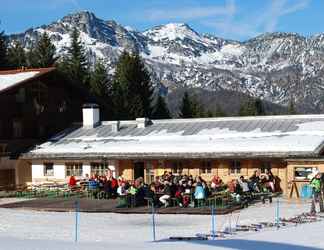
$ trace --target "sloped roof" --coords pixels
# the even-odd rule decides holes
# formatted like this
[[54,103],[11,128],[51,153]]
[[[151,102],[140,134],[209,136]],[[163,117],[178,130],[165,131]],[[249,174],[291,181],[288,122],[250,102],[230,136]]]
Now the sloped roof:
[[188,119],[154,120],[145,128],[137,128],[135,121],[121,121],[119,132],[112,132],[112,122],[105,122],[94,128],[87,128],[80,125],[69,128],[38,147],[26,155],[27,158],[98,158],[102,157],[109,158],[195,158],[252,157],[315,157],[319,155],[322,149],[324,140],[324,115],[297,115],[291,116],[240,117],[220,118]]
[[4,71],[0,71],[0,93],[1,93],[19,85],[29,81],[37,78],[54,70],[55,70],[54,66],[49,68],[45,68],[27,69],[12,70]]

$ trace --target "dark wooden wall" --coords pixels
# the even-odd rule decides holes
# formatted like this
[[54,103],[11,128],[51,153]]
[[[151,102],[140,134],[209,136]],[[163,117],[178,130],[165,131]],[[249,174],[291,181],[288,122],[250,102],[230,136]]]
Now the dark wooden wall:
[[[82,87],[74,86],[69,83],[60,75],[54,71],[20,85],[13,89],[0,93],[0,144],[8,144],[8,151],[19,151],[19,147],[25,148],[36,142],[42,142],[62,130],[69,127],[74,122],[82,122],[82,105],[87,102],[93,101],[88,93]],[[17,127],[21,129],[21,135],[17,136]]]

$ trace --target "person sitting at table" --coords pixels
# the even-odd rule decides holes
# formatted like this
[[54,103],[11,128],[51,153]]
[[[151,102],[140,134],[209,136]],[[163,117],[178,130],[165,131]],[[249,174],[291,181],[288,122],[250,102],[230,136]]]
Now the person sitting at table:
[[270,189],[270,191],[274,193],[275,191],[275,178],[273,174],[272,173],[271,169],[266,169],[264,174],[266,177],[266,182],[265,184],[266,188]]
[[83,177],[83,181],[87,182],[87,180],[88,182],[90,178],[88,173],[86,173],[84,179]]
[[250,190],[256,192],[260,192],[260,172],[259,170],[255,170],[253,175],[250,178],[249,186]]
[[108,194],[112,197],[116,197],[117,193],[118,186],[118,182],[117,179],[115,179],[112,175],[109,180],[110,190],[110,194]]
[[130,187],[127,192],[128,192],[128,194],[132,195],[136,195],[137,191],[138,193],[138,189],[135,185],[135,181],[134,183],[133,181]]
[[212,190],[216,192],[221,191],[221,190],[223,183],[222,179],[218,176],[214,176],[212,180],[211,185]]
[[169,200],[171,197],[171,190],[170,183],[167,181],[164,182],[164,187],[162,192],[163,194],[159,199],[160,202],[166,207],[170,206],[169,205]]
[[147,198],[149,198],[153,204],[154,207],[158,207],[159,205],[159,200],[156,194],[156,191],[154,183],[151,183],[147,192]]
[[70,189],[75,189],[77,184],[77,181],[74,175],[71,175],[68,182],[68,185]]
[[181,207],[183,207],[183,194],[185,191],[184,187],[183,186],[181,181],[180,181],[179,185],[175,185],[176,189],[175,193],[175,197],[177,204]]
[[250,188],[249,188],[247,180],[243,177],[245,176],[240,176],[239,180],[238,178],[238,183],[242,189],[243,194],[249,193],[250,192]]
[[125,182],[121,182],[117,189],[117,193],[119,196],[123,196],[127,195],[127,191],[125,187],[126,185],[126,183]]

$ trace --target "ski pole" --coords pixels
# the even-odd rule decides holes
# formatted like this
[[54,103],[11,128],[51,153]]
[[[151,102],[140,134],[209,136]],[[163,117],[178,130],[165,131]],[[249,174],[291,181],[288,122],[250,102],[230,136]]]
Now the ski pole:
[[75,240],[76,244],[78,242],[78,238],[79,224],[79,200],[76,200],[75,203]]
[[215,240],[215,233],[216,235],[215,226],[215,210],[213,205],[212,207],[212,217],[211,215],[212,219],[212,232],[211,230],[212,235],[212,239]]
[[279,199],[277,199],[276,213],[276,217],[277,229],[279,229],[280,218],[279,215]]
[[155,225],[156,227],[155,222],[155,213],[154,204],[152,201],[152,226],[153,240],[155,243],[156,239],[156,234]]

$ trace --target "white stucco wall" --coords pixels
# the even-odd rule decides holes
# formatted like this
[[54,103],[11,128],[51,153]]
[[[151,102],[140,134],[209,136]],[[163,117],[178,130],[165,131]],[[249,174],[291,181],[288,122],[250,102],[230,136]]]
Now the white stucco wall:
[[[32,177],[33,181],[52,180],[50,179],[61,180],[65,180],[67,179],[66,172],[66,166],[63,164],[59,164],[54,162],[54,176],[44,176],[44,166],[41,164],[37,163],[37,164],[33,163],[32,166]],[[119,161],[115,160],[110,160],[108,163],[108,167],[112,172],[114,177],[117,178],[119,175],[118,169],[118,165]],[[91,170],[91,167],[89,163],[85,164],[83,164],[82,169],[82,174],[84,178],[87,173],[90,177]]]
[[53,178],[58,179],[64,179],[66,178],[65,173],[65,165],[54,165],[54,174]]
[[33,180],[36,179],[44,178],[44,166],[42,165],[37,165],[33,164],[32,167],[32,178]]
[[83,176],[84,178],[87,173],[90,177],[91,176],[90,173],[91,173],[91,169],[90,165],[83,165],[83,170],[82,168]]
[[108,163],[108,168],[112,171],[113,175],[114,178],[118,177],[118,161],[114,160],[110,160]]

